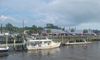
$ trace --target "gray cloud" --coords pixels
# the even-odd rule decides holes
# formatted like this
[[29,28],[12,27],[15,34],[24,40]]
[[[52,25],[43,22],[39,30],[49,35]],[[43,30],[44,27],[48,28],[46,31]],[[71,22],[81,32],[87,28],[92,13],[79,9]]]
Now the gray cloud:
[[[100,0],[29,0],[31,1],[25,0],[10,0],[12,1],[10,5],[10,1],[8,0],[5,1],[3,1],[1,5],[7,7],[8,7],[17,11],[33,11],[31,12],[35,15],[36,14],[39,14],[36,17],[38,18],[34,19],[33,20],[33,24],[35,24],[36,23],[42,25],[40,24],[52,23],[58,25],[65,25],[63,26],[70,25],[77,25],[75,26],[79,25],[91,23],[92,25],[92,23],[96,23],[100,22]],[[31,21],[32,23],[32,18]],[[35,14],[34,13],[35,11]]]
[[[100,5],[100,1],[98,0],[93,1],[95,0],[80,0],[82,1],[78,0],[54,0],[53,2],[49,4],[44,8],[43,7],[43,12],[49,15],[56,15],[58,17],[58,21],[59,23],[62,19],[62,22],[64,20],[67,24],[67,21],[70,25],[71,23],[75,25],[76,24],[77,25],[78,24],[90,22],[100,22],[99,18],[100,20],[100,7],[99,9]],[[49,19],[48,17],[47,19]]]

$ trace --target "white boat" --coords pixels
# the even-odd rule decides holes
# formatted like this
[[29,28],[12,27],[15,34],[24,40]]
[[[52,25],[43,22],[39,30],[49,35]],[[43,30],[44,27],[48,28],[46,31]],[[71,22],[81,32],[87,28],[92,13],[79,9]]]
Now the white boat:
[[6,34],[0,34],[0,38],[3,39],[4,39],[6,35],[6,44],[0,44],[0,52],[7,52],[9,49],[7,41],[8,43],[8,33],[4,33]]
[[72,45],[83,44],[88,44],[92,42],[86,42],[88,41],[84,40],[80,42],[73,41],[69,41],[66,43],[64,44],[67,45]]
[[58,43],[51,41],[53,40],[47,38],[45,39],[28,39],[27,44],[27,48],[28,50],[32,50],[41,49],[39,50],[44,49],[49,49],[59,47],[61,43],[57,42]]
[[9,48],[8,46],[0,46],[0,52],[8,52]]

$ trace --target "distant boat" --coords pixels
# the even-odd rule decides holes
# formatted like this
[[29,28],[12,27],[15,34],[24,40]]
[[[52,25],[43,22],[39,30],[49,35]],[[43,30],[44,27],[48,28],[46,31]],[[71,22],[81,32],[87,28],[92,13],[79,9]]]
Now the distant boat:
[[45,38],[47,39],[29,39],[27,42],[27,48],[28,50],[32,50],[41,49],[39,50],[44,49],[50,49],[54,48],[59,47],[61,43],[57,42],[57,43],[52,41],[52,39],[51,39]]
[[0,52],[8,52],[9,49],[7,41],[8,41],[8,36],[7,38],[8,34],[9,33],[4,33],[6,34],[0,34],[1,38],[4,38],[6,36],[5,40],[6,38],[6,44],[0,44]]
[[7,46],[0,45],[0,57],[4,57],[10,55],[8,53],[9,47]]
[[0,52],[8,52],[9,48],[8,46],[0,46]]
[[69,41],[64,44],[67,45],[72,45],[83,44],[88,44],[92,42],[86,42],[88,41],[84,40],[80,42],[73,41]]

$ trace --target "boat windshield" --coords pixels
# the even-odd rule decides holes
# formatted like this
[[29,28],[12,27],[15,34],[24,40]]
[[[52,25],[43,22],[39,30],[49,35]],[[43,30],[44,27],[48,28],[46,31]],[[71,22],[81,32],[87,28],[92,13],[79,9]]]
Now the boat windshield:
[[36,46],[37,45],[48,44],[48,45],[52,42],[50,41],[36,41],[34,42],[30,42],[29,45]]
[[5,37],[4,36],[0,36],[0,44],[6,43],[5,42]]

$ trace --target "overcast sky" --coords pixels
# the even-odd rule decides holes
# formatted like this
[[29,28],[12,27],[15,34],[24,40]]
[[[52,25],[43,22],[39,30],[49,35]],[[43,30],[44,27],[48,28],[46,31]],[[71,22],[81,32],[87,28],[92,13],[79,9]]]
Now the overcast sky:
[[25,22],[25,25],[29,26],[34,25],[44,26],[47,23],[52,23],[56,25],[66,27],[70,26],[71,27],[75,26],[79,29],[100,29],[100,0],[0,0],[0,23],[4,24],[9,23],[11,23],[17,26],[22,26],[22,20],[26,21]]

